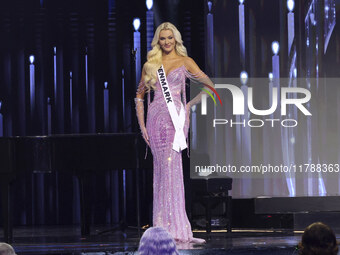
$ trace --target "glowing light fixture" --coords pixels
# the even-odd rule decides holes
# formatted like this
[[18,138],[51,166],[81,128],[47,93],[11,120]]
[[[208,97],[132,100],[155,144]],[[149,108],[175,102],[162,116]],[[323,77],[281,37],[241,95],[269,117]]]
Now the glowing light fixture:
[[141,25],[140,20],[139,18],[135,18],[133,21],[133,24],[135,31],[138,31],[140,27],[140,23]]
[[287,0],[287,7],[290,12],[292,12],[294,8],[295,4],[294,0]]
[[30,63],[33,64],[35,59],[33,55],[32,54],[29,58]]
[[271,46],[272,48],[273,54],[276,55],[278,54],[279,50],[279,43],[277,41],[273,41]]
[[146,5],[148,10],[151,10],[153,6],[153,0],[146,0]]
[[245,85],[246,84],[248,79],[248,75],[246,71],[242,71],[240,74],[240,78],[243,85]]

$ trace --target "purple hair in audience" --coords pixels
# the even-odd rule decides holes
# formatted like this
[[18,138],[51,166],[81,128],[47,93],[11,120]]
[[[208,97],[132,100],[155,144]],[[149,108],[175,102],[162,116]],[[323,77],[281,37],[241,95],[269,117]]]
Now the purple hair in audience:
[[12,246],[6,243],[0,243],[0,255],[16,255],[16,254]]
[[157,254],[166,255],[177,255],[179,254],[177,250],[175,241],[172,237],[164,228],[160,227],[151,227],[145,231],[140,241],[138,252],[139,252],[139,255],[159,255]]

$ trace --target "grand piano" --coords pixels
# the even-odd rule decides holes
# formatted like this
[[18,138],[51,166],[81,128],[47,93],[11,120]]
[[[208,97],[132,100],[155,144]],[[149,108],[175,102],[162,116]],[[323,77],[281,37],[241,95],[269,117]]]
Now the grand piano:
[[29,171],[35,173],[50,173],[54,171],[64,171],[73,173],[79,180],[81,215],[81,235],[85,236],[90,234],[90,209],[89,205],[86,201],[86,186],[89,180],[90,174],[94,172],[118,169],[136,169],[136,205],[137,210],[136,214],[138,227],[140,226],[140,211],[139,196],[138,192],[139,188],[139,168],[152,168],[152,164],[151,160],[144,160],[145,144],[139,134],[131,133],[114,133],[112,134],[73,134],[44,136],[4,137],[0,137],[0,176],[2,211],[5,242],[11,243],[13,239],[12,216],[11,209],[11,186],[17,176],[21,174],[25,171]]
[[[139,133],[113,133],[111,134],[72,134],[44,136],[6,137],[0,137],[0,172],[1,204],[5,242],[12,243],[13,237],[11,198],[11,187],[17,176],[22,175],[27,171],[35,173],[44,173],[48,174],[54,171],[72,173],[78,178],[79,182],[81,217],[81,235],[86,236],[90,234],[90,204],[87,200],[87,192],[92,192],[87,188],[92,173],[103,171],[118,169],[135,169],[136,199],[136,214],[138,231],[140,227],[139,169],[152,169],[152,157],[148,157],[145,161],[145,143]],[[207,231],[210,232],[211,209],[213,200],[217,198],[215,194],[212,198],[211,194],[225,193],[231,189],[232,179],[213,179],[208,179],[192,180],[191,183],[198,202],[202,203],[206,206],[207,220]],[[226,217],[229,219],[227,229],[231,231],[231,216],[230,197],[226,196],[218,197],[229,204]]]

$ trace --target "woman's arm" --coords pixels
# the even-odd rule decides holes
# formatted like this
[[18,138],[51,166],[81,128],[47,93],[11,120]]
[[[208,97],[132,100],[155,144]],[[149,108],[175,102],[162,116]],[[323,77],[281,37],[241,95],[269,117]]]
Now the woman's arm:
[[144,98],[146,90],[145,83],[144,84],[145,70],[143,65],[141,80],[140,78],[140,80],[136,93],[136,98],[143,100],[144,100]]
[[136,114],[141,132],[144,139],[146,143],[150,146],[149,141],[149,136],[148,136],[145,124],[144,115],[144,98],[146,90],[146,87],[144,81],[145,71],[143,65],[142,75],[141,80],[140,80],[136,94],[135,103],[136,110]]
[[[186,57],[184,63],[184,64],[186,68],[186,75],[189,79],[195,83],[202,85],[207,85],[213,87],[215,87],[213,83],[209,78],[198,66],[192,58],[188,57]],[[187,103],[187,108],[191,108],[194,105],[198,104],[201,100],[202,93],[203,94],[207,94],[206,92],[202,91]],[[206,89],[210,90],[208,86]]]

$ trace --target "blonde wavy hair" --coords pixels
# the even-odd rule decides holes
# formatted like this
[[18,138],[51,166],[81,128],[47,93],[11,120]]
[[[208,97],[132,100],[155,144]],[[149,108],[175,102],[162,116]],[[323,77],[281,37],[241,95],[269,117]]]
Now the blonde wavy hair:
[[159,35],[162,30],[171,30],[173,33],[176,42],[175,47],[176,53],[180,56],[187,56],[187,51],[183,43],[181,35],[177,28],[173,24],[169,22],[164,22],[158,26],[156,30],[151,44],[152,48],[147,55],[147,61],[144,65],[145,74],[144,79],[144,83],[148,92],[152,89],[155,89],[155,85],[157,81],[157,76],[156,74],[158,69],[162,64],[162,50],[159,44]]

